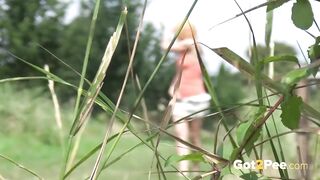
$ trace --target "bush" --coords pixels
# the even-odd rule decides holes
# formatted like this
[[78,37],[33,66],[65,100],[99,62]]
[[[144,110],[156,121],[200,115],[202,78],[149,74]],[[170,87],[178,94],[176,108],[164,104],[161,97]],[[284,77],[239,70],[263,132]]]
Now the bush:
[[58,130],[55,122],[53,105],[51,100],[50,95],[45,89],[37,87],[27,89],[22,87],[9,84],[1,84],[0,87],[1,96],[0,97],[0,131],[7,135],[22,134],[26,133],[34,135],[38,139],[46,143],[57,143],[59,138],[58,134]]

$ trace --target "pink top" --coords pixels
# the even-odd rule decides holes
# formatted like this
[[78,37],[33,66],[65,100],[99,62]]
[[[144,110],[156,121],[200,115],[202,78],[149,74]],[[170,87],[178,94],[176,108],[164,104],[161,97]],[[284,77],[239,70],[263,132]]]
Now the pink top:
[[[180,99],[184,98],[201,94],[206,92],[203,82],[201,69],[200,66],[197,56],[195,48],[193,44],[193,40],[191,39],[185,39],[187,40],[177,41],[171,49],[175,51],[179,54],[179,58],[176,63],[176,70],[177,74],[176,74],[171,86],[171,90],[172,89],[176,81],[177,81],[179,69],[182,69],[182,73],[180,86],[179,86],[177,94],[177,98]],[[181,63],[183,59],[184,54],[187,49],[189,49],[188,50],[185,56],[183,64],[181,66]]]

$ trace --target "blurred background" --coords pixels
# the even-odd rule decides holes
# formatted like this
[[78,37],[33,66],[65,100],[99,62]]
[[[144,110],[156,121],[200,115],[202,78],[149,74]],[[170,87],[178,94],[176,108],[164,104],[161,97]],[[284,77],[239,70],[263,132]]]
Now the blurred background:
[[[7,82],[1,81],[0,86],[0,154],[11,158],[36,171],[48,179],[56,179],[63,155],[60,131],[55,122],[53,105],[46,79],[31,79],[44,75],[22,62],[19,58],[39,67],[49,66],[51,72],[71,84],[77,86],[81,77],[74,71],[81,72],[82,64],[85,53],[91,19],[95,3],[93,0],[27,0],[0,0],[0,79],[19,77],[31,77],[24,80]],[[107,0],[101,2],[86,78],[92,81],[99,66],[109,38],[115,30],[124,2],[128,6],[127,27],[128,36],[123,34],[108,70],[102,91],[114,102],[117,100],[129,61],[129,55],[131,51],[143,6],[143,0]],[[248,26],[242,17],[217,26],[221,22],[233,17],[240,12],[237,6],[231,1],[200,0],[190,18],[193,23],[198,27],[199,41],[211,47],[228,47],[249,61],[251,42]],[[185,16],[193,1],[179,0],[154,0],[148,2],[144,24],[134,62],[133,68],[143,86],[151,74],[164,53],[160,47],[161,39]],[[203,48],[205,63],[210,72],[211,78],[217,92],[218,98],[223,109],[254,99],[255,91],[252,82],[243,76],[208,49]],[[304,32],[298,29],[292,24],[289,12],[292,5],[289,3],[275,12],[274,31],[273,39],[276,55],[283,54],[297,55],[303,64],[303,52],[299,51],[298,42],[304,51],[315,41]],[[174,60],[170,55],[146,92],[144,97],[147,107],[147,112],[151,121],[158,124],[163,116],[163,112],[169,100],[168,89],[175,71]],[[147,155],[152,157],[152,151],[148,152],[145,148],[139,148],[125,160],[114,165],[105,177],[123,179],[144,179],[147,175],[145,170],[149,168],[149,160],[138,165],[136,157]],[[101,141],[104,133],[104,126],[110,117],[97,107],[93,111],[91,120],[79,149],[79,158]],[[76,89],[56,82],[55,88],[60,105],[63,125],[63,134],[67,134],[71,124],[76,93]],[[260,59],[269,56],[268,50],[264,43],[264,34],[266,19],[265,7],[248,14],[256,33]],[[11,179],[28,179],[29,175],[0,157],[0,177]],[[129,80],[120,109],[129,110],[132,106],[138,93],[134,84]],[[206,118],[204,124],[203,140],[205,147],[212,149],[211,139],[217,121],[213,118]],[[230,126],[236,123],[235,118],[247,115],[248,108],[233,110],[227,115]],[[140,141],[133,137],[126,136],[120,146],[117,155]],[[86,177],[92,166],[93,160],[77,170],[73,179]],[[309,90],[311,104],[319,108],[319,94],[316,86],[312,86]],[[292,69],[294,65],[285,63],[275,69],[275,80],[279,79],[288,69]],[[164,154],[168,155],[174,153],[174,142],[169,139],[164,139],[167,145],[162,147]],[[245,10],[255,6],[265,1],[252,1],[238,0]],[[134,123],[137,128],[144,129],[144,124],[138,121]],[[310,33],[315,32],[315,27],[311,27]],[[67,67],[64,63],[68,64],[73,70]],[[317,18],[320,13],[314,13]],[[115,129],[121,127],[116,124]]]

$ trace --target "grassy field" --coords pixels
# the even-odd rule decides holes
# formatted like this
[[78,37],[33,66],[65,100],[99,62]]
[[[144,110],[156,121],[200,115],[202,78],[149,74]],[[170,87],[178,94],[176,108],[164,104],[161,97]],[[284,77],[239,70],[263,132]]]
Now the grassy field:
[[[16,135],[9,135],[1,134],[0,141],[0,154],[6,156],[38,174],[45,179],[58,179],[59,173],[61,169],[61,164],[63,155],[61,147],[58,143],[54,144],[48,144],[38,139],[34,138],[34,134],[28,133],[30,134]],[[124,180],[128,179],[133,180],[148,179],[148,171],[150,170],[153,152],[145,146],[140,146],[129,153],[116,163],[112,165],[102,173],[101,179],[120,179]],[[101,129],[101,122],[92,122],[88,125],[88,129],[84,136],[80,145],[78,158],[81,157],[96,146],[102,138],[103,127]],[[3,178],[8,179],[36,179],[31,174],[16,166],[4,159],[0,157],[0,173]],[[124,135],[119,145],[112,156],[111,160],[118,156],[141,141],[131,135]],[[84,179],[89,176],[94,164],[94,158],[91,158],[72,173],[69,179]],[[159,146],[159,150],[164,157],[167,157],[175,153],[174,141],[164,137]],[[168,173],[168,179],[179,179],[179,177],[172,173]],[[205,146],[210,149],[210,139],[205,140]],[[167,166],[166,171],[174,170]],[[209,167],[204,167],[202,167],[209,170]],[[156,176],[154,173],[152,176]]]
[[[0,86],[1,97],[0,95],[0,155],[7,157],[14,161],[35,172],[45,179],[58,179],[61,171],[64,151],[59,140],[59,133],[54,117],[53,105],[49,96],[44,88],[24,88],[21,90],[18,86],[6,84]],[[104,171],[101,178],[116,179],[147,179],[153,157],[153,152],[147,147],[142,145],[124,156],[117,162]],[[103,112],[101,114],[90,119],[81,141],[76,161],[102,142],[105,130],[105,121],[107,117]],[[13,164],[4,158],[0,158],[0,175],[5,179],[35,179],[34,176]],[[110,160],[111,161],[115,158],[140,142],[137,138],[130,134],[124,134],[113,154]],[[69,179],[85,179],[91,173],[97,153],[84,163],[71,174]],[[173,140],[165,136],[161,140],[159,147],[159,152],[166,158],[175,153],[175,145]],[[66,103],[61,107],[64,133],[67,136],[72,116],[72,105]],[[204,145],[210,150],[212,150],[212,144],[211,140],[212,136],[204,132]],[[142,126],[141,122],[134,123],[138,131]],[[168,178],[175,179],[176,175],[168,173]],[[141,138],[146,138],[145,134],[141,133]],[[169,167],[165,170],[174,170]],[[203,169],[209,169],[207,166]],[[118,133],[118,130],[113,131]]]
[[[45,179],[59,179],[59,174],[61,171],[64,151],[59,140],[59,136],[53,116],[52,106],[50,98],[39,88],[19,91],[14,86],[2,85],[0,89],[2,93],[0,108],[1,129],[0,138],[0,155],[7,157],[35,172]],[[113,152],[109,162],[116,158],[120,157],[122,158],[102,172],[101,179],[119,179],[124,180],[128,179],[133,180],[148,179],[148,171],[156,172],[155,165],[151,166],[154,152],[144,145],[136,148],[124,156],[120,155],[141,142],[129,132],[122,137],[119,144]],[[81,140],[78,154],[76,158],[76,162],[101,142],[104,136],[106,115],[103,113],[98,116],[94,116],[89,122]],[[4,158],[0,158],[0,175],[5,179],[36,179],[34,176],[13,164]],[[97,156],[97,152],[87,161],[78,167],[67,179],[86,179],[90,174]],[[292,134],[280,138],[288,162],[298,162],[294,148],[295,136]],[[205,124],[207,130],[204,130],[202,134],[203,147],[209,151],[213,151],[213,146],[214,128],[207,127],[215,125],[207,122],[214,120],[208,118]],[[159,152],[166,158],[175,153],[175,142],[167,136],[162,136],[159,147]],[[64,122],[65,135],[70,127],[69,119],[72,119],[72,106],[65,105],[61,108]],[[274,159],[270,147],[267,143],[264,147],[264,158]],[[239,115],[244,119],[250,117],[249,113],[252,109],[246,106]],[[185,179],[178,176],[174,173],[166,173],[168,179]],[[137,132],[143,126],[141,122],[134,122]],[[202,164],[201,170],[210,170],[209,164]],[[164,171],[170,171],[175,170],[171,167],[165,167]],[[219,139],[223,139],[225,133],[221,130]],[[151,179],[158,179],[156,173],[152,173]],[[285,127],[278,125],[279,131],[285,131]],[[138,134],[143,138],[147,138],[145,132]],[[298,172],[296,171],[288,171],[294,177]],[[274,114],[277,122],[280,115],[278,112]],[[268,173],[278,177],[278,171]],[[272,121],[268,121],[268,126],[273,127]],[[228,152],[227,143],[223,143],[226,151]],[[119,132],[118,128],[112,132]],[[274,133],[274,129],[270,128],[271,132]],[[116,127],[121,127],[116,123]],[[172,132],[171,128],[168,132]],[[110,148],[110,144],[106,149]],[[236,177],[232,176],[231,179]]]

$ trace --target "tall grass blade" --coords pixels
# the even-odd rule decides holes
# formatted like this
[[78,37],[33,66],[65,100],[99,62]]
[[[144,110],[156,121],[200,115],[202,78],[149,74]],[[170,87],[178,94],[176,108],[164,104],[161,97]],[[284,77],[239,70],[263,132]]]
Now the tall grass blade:
[[[64,143],[64,139],[63,126],[61,114],[60,107],[57,95],[56,94],[54,87],[54,81],[52,80],[47,76],[48,78],[48,85],[50,92],[54,108],[54,113],[56,122],[59,132],[59,138],[63,152],[65,151]],[[48,72],[50,72],[49,67],[47,64],[44,67],[44,69]]]
[[[255,136],[256,132],[259,131],[268,119],[273,113],[280,105],[283,101],[284,100],[284,96],[281,96],[275,104],[267,113],[263,118],[259,118],[258,121],[253,124],[253,128],[250,132],[245,138],[240,145],[240,147],[234,151],[233,150],[232,156],[230,161],[233,162],[238,158],[239,158],[246,146]],[[254,145],[253,147],[255,147]]]
[[212,29],[217,27],[228,22],[233,20],[243,15],[258,9],[269,5],[273,3],[283,1],[287,2],[291,0],[269,0],[271,1],[265,2],[254,7],[244,11],[243,12],[236,15],[235,16],[225,20],[211,27],[209,30],[213,30]]
[[[265,26],[265,43],[270,55],[270,56],[274,56],[274,45],[271,46],[272,33],[273,27],[273,10],[268,10],[270,6],[268,6],[266,16],[266,22],[267,22]],[[281,162],[286,162],[285,159],[282,146],[280,142],[280,138],[278,136],[277,140],[280,151],[281,161],[280,160],[279,156],[272,139],[270,139],[270,143],[272,151],[276,161],[280,163]],[[269,76],[272,80],[273,79],[274,69],[274,65],[273,60],[269,65]],[[282,178],[286,178],[288,179],[289,177],[287,169],[283,170],[279,168],[279,173],[281,177]],[[275,122],[275,119],[273,114],[271,115],[276,134],[277,135],[279,134],[277,126]],[[268,138],[270,138],[271,134],[268,128],[267,124],[265,124],[265,130],[266,128]],[[269,106],[271,105],[269,98],[268,96],[266,99]],[[263,146],[261,146],[261,153],[262,155]],[[267,96],[267,91],[265,88],[265,93]],[[298,65],[300,65],[299,62]],[[267,0],[270,1],[272,0]],[[281,5],[282,1],[280,4]]]
[[[36,45],[38,46],[49,54],[61,63],[72,71],[80,77],[81,77],[81,74],[71,66],[61,59],[51,52],[46,48],[43,46],[39,44]],[[88,82],[86,79],[85,80]]]
[[[148,87],[155,76],[156,74],[159,70],[161,66],[168,54],[175,40],[177,39],[178,35],[182,29],[183,26],[187,20],[191,13],[197,2],[197,0],[195,0],[187,14],[183,21],[183,22],[180,28],[176,34],[175,35],[169,46],[169,47],[165,53],[165,54],[157,65],[155,69],[146,83],[144,87],[139,94],[133,106],[133,108],[130,112],[129,117],[124,127],[121,131],[124,131],[124,129],[130,122],[133,116],[133,114],[137,108],[147,88]],[[112,153],[113,150],[118,142],[120,137],[121,137],[122,133],[120,133],[119,136],[114,144],[111,148],[111,149],[110,153]],[[94,169],[91,177],[95,176],[97,169],[97,167],[94,168]],[[111,154],[110,154],[108,155],[107,156],[107,160],[108,159]],[[98,162],[102,161],[97,159]],[[140,140],[142,139],[138,137]],[[105,140],[107,140],[106,138]]]
[[105,76],[113,55],[118,44],[120,37],[125,18],[126,18],[127,11],[125,9],[121,14],[120,18],[119,23],[115,32],[110,39],[105,51],[102,61],[92,84],[84,101],[83,102],[79,112],[77,115],[72,127],[70,131],[70,135],[75,135],[81,127],[81,126],[87,118],[92,108],[94,102],[101,89]]
[[[183,69],[181,68],[180,67],[177,73],[178,73],[178,75],[176,83],[174,85],[174,90],[173,95],[166,108],[163,116],[161,121],[160,128],[165,129],[169,123],[172,113],[172,109],[176,102],[177,98],[178,90],[180,86]],[[161,163],[158,156],[158,148],[160,141],[161,133],[159,133],[159,134],[156,141],[154,154],[153,159],[156,157],[157,161],[156,163],[158,168],[161,172],[159,174],[161,173],[164,178],[165,176],[165,175],[162,168]],[[184,63],[185,58],[187,51],[186,49],[185,52],[184,52],[180,66],[182,67]]]
[[[107,47],[101,64],[99,69],[95,80],[93,84],[100,83],[102,83],[103,79],[104,79],[107,68],[108,68],[112,58],[113,54],[114,53],[119,41],[123,26],[124,26],[125,20],[128,12],[126,7],[122,12],[119,21],[117,28],[115,32],[112,37],[111,37]],[[110,122],[109,130],[107,130],[101,149],[93,169],[91,174],[90,179],[94,179],[98,178],[96,177],[100,163],[102,155],[104,151],[106,143],[107,142],[109,133],[112,127],[112,123],[116,113],[119,105],[119,101],[121,98],[121,94],[119,98],[112,116]],[[126,83],[126,78],[123,86],[120,93],[124,93],[123,92],[124,87]]]
[[[101,148],[102,144],[103,143],[100,143],[81,158],[80,159],[80,160],[71,167],[65,174],[63,178],[65,179],[66,178],[75,170],[82,164],[98,151]],[[118,134],[116,134],[114,135],[109,138],[109,142],[115,138],[116,138]]]
[[255,80],[256,92],[258,97],[259,105],[263,105],[262,92],[262,88],[261,77],[263,66],[260,65],[257,55],[258,55],[256,40],[254,32],[251,24],[248,18],[237,1],[238,0],[234,0],[234,1],[237,5],[241,11],[249,27],[252,37],[253,44],[252,59],[253,60],[251,63],[254,67],[255,68],[255,72],[254,76]]
[[0,157],[8,161],[16,166],[21,169],[31,174],[41,180],[43,180],[43,178],[35,172],[27,168],[21,164],[16,162],[16,161],[13,160],[8,157],[5,156],[1,154],[0,153]]
[[72,127],[70,130],[70,135],[67,146],[68,147],[65,153],[65,160],[62,166],[62,169],[60,177],[62,178],[63,177],[66,170],[66,165],[67,167],[69,155],[72,150],[68,148],[73,148],[72,147],[72,141],[73,137],[76,132],[76,124],[78,121],[78,119],[81,97],[83,89],[83,86],[86,74],[89,59],[93,40],[94,35],[95,31],[96,23],[99,11],[100,5],[100,0],[97,0],[95,4],[95,9],[94,7],[93,15],[91,21],[89,33],[86,47],[85,56],[83,62],[83,64],[81,74],[79,85],[77,89],[77,96],[75,105],[74,110],[74,118]]
[[[38,66],[34,65],[30,63],[26,60],[19,57],[15,55],[9,51],[6,52],[16,59],[24,63],[33,68],[39,72],[46,75],[48,77],[45,79],[50,79],[60,83],[66,85],[74,87],[75,86],[69,83],[57,76],[49,72],[48,72],[44,69]],[[29,78],[27,77],[20,77],[23,78]]]
[[[279,159],[278,153],[275,147],[274,143],[272,139],[270,139],[270,143],[272,151],[276,161],[280,163],[281,162],[286,162],[285,159],[284,153],[282,146],[280,142],[280,138],[278,136],[277,140],[280,151],[281,160],[280,157]],[[282,178],[289,178],[289,175],[287,169],[281,170],[283,169],[279,169],[279,173]],[[279,134],[277,124],[276,126],[274,115],[272,114],[271,116],[274,128],[277,136]],[[265,124],[265,130],[266,128],[268,138],[272,137],[271,136],[271,134],[268,128],[267,124]],[[267,98],[267,102],[270,107],[271,104],[268,96]],[[265,94],[267,94],[266,91]],[[262,149],[262,146],[261,147]]]
[[[229,131],[229,129],[225,121],[224,122],[225,118],[224,115],[217,97],[217,95],[213,85],[210,77],[202,60],[202,59],[199,48],[197,45],[196,41],[194,36],[193,35],[193,39],[197,55],[197,56],[204,79],[204,82],[208,91],[211,96],[211,99],[213,103],[217,108],[219,113],[221,116],[221,121],[224,127],[227,132]],[[237,145],[231,134],[228,134],[228,136],[232,144],[233,148],[237,148]],[[217,141],[215,141],[214,144],[214,151],[216,154],[217,145]],[[216,137],[215,140],[217,140]]]
[[[62,132],[62,128],[63,128],[61,115],[59,102],[57,96],[55,92],[54,85],[54,81],[49,79],[49,78],[48,76],[49,81],[48,79],[48,86],[52,97],[53,105],[54,103],[55,118],[57,126],[60,131],[61,132]],[[44,69],[49,72],[50,72],[49,67],[48,65],[45,65]]]
[[164,130],[160,128],[159,130],[165,134],[178,141],[184,144],[192,149],[201,153],[205,155],[209,158],[215,163],[221,165],[221,167],[225,167],[229,162],[228,160],[216,155],[205,150],[190,143],[185,141],[174,135],[173,135],[165,130]]
[[0,83],[12,82],[17,81],[33,80],[48,80],[48,77],[42,76],[30,76],[28,77],[18,77],[10,78],[0,79]]
[[[225,47],[219,48],[211,48],[204,44],[203,45],[207,47],[218,55],[230,64],[232,65],[236,68],[242,73],[250,77],[251,78],[253,78],[255,73],[254,67],[242,58],[232,51]],[[272,91],[276,91],[284,94],[288,91],[284,85],[274,81],[264,74],[261,74],[261,80],[263,85],[264,85]],[[303,106],[303,112],[314,118],[318,120],[320,120],[320,112],[315,109],[306,103],[304,101]],[[320,63],[320,61],[315,61],[315,62],[304,67],[305,68],[311,68],[318,67]]]
[[[130,72],[133,77],[133,70],[132,68],[135,55],[137,47],[140,37],[141,30],[142,28],[144,15],[147,4],[147,1],[145,1],[144,5],[140,19],[140,21],[136,35],[136,36],[132,52],[131,53],[129,49],[130,58],[129,63],[125,77],[123,82],[122,85],[118,99],[108,127],[106,130],[105,136],[103,142],[104,142],[102,146],[96,162],[95,167],[93,170],[90,178],[95,178],[102,156],[103,153],[105,149],[105,144],[107,143],[109,135],[113,126],[117,112],[119,108],[120,103],[122,99],[123,94],[130,74]],[[108,153],[107,156],[106,161],[103,163],[106,164],[113,151],[113,148],[115,148],[122,133],[122,131],[117,138],[117,139],[113,145],[112,144],[112,148],[109,155]],[[119,24],[119,25],[122,24],[122,28],[125,24],[126,20],[124,17],[123,22],[122,21],[120,17]],[[123,130],[127,127],[126,123],[124,123]],[[101,171],[99,171],[98,174],[99,175]],[[126,32],[128,32],[127,29]],[[128,45],[130,45],[129,42]]]
[[99,11],[100,5],[100,0],[97,0],[95,4],[95,6],[91,22],[90,27],[90,29],[87,43],[86,48],[85,55],[82,68],[81,76],[79,84],[77,93],[77,97],[74,112],[74,117],[75,117],[74,121],[76,121],[80,104],[82,92],[84,81],[86,74],[88,63],[92,45],[94,35],[95,31],[96,23]]
[[[113,55],[118,44],[120,37],[125,18],[127,13],[126,8],[122,13],[120,17],[119,23],[115,32],[111,37],[107,46],[101,63],[95,77],[93,82],[89,89],[87,94],[85,98],[80,107],[80,111],[76,113],[76,117],[70,130],[70,135],[69,144],[70,145],[67,146],[71,148],[72,139],[73,135],[74,137],[82,127],[85,122],[90,114],[97,97],[103,84],[103,79],[104,81],[105,76]],[[64,166],[65,168],[67,163],[68,165],[68,160],[71,149],[68,148],[66,155],[66,161]]]
[[[307,133],[313,134],[319,136],[320,134],[320,128],[305,128],[301,129],[297,129],[284,132],[280,133],[277,135],[275,135],[260,142],[255,144],[254,146],[256,147],[260,146],[265,143],[270,141],[270,139],[273,139],[283,136],[290,134]],[[245,151],[243,152],[241,153],[244,154],[247,152]]]
[[[158,72],[162,64],[163,64],[167,57],[169,53],[171,48],[176,40],[181,31],[183,27],[187,21],[192,12],[198,1],[199,0],[194,0],[189,10],[183,20],[181,24],[173,38],[164,54],[161,58],[159,62],[156,66],[154,70],[145,84],[145,85],[139,94],[138,97],[135,102],[131,111],[131,112],[135,112],[135,111],[143,96],[143,95],[153,79]],[[129,121],[131,117],[129,117]]]
[[[271,148],[276,161],[277,162],[285,162],[284,158],[283,156],[281,161],[279,157],[279,156],[272,139],[271,138],[271,134],[266,124],[265,125],[266,131],[269,139],[270,141]],[[279,167],[278,171],[279,169],[279,173],[282,179],[287,179],[289,178],[287,170],[285,168],[285,172],[281,169]],[[279,142],[279,133],[277,133],[276,136]],[[283,150],[281,149],[280,149],[281,151]]]

